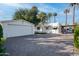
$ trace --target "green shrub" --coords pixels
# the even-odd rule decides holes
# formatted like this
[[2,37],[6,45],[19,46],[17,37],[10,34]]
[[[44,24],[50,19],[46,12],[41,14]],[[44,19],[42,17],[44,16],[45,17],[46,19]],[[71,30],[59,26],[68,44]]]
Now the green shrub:
[[3,30],[1,24],[0,25],[0,39],[3,38]]
[[1,24],[0,25],[0,55],[4,55],[5,53],[4,43],[5,41],[3,37],[3,30]]
[[74,32],[74,46],[77,48],[79,48],[79,26],[76,26]]

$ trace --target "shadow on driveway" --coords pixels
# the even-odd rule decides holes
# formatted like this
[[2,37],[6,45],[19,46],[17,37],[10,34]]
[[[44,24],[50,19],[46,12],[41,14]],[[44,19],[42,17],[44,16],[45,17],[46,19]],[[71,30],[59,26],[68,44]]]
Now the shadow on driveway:
[[[49,36],[47,36],[46,35],[50,35],[48,34],[44,35],[46,36],[44,38],[42,35],[40,35],[26,36],[22,37],[8,38],[5,44],[6,50],[9,54],[11,56],[68,56],[73,55],[73,41],[71,40],[67,41],[69,40],[64,41],[63,39],[63,41],[54,39],[52,38],[53,39],[48,39]],[[50,37],[53,37],[57,35],[55,35],[51,35]],[[41,38],[43,39],[40,39]]]

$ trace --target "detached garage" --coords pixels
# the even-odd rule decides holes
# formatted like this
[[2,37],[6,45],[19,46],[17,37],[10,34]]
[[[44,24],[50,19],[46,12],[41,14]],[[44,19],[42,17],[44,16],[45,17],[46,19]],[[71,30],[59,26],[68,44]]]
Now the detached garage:
[[31,23],[24,20],[10,20],[6,21],[2,21],[0,22],[2,25],[3,29],[3,33],[4,37],[8,38],[9,37],[23,36],[26,35],[33,35],[34,33],[34,24]]

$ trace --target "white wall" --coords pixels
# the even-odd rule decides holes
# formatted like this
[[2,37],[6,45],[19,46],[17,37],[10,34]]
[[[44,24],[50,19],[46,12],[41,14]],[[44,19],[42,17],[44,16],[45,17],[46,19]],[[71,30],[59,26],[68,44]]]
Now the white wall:
[[[50,26],[51,26],[51,27],[48,32],[50,33],[54,33],[58,34],[61,33],[61,28],[59,23],[49,23],[51,24],[47,24]],[[53,29],[54,27],[57,27],[57,29]],[[51,28],[52,28],[52,29],[51,29]]]
[[3,31],[4,37],[11,37],[20,36],[29,35],[33,35],[34,33],[34,25],[27,22],[17,21],[13,21],[15,22],[8,22],[2,23]]
[[[46,25],[40,24],[42,25],[39,24],[36,28],[36,32],[40,32],[53,33],[57,33],[55,34],[61,33],[61,28],[59,23],[50,23],[48,24],[44,24]],[[40,27],[40,30],[37,30],[37,27]],[[57,29],[56,30],[52,28],[57,27]],[[46,27],[49,27],[47,30]]]

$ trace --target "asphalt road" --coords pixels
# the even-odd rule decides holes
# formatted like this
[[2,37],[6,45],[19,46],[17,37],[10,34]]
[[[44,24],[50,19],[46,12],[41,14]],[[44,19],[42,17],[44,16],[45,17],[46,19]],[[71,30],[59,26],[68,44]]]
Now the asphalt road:
[[35,35],[25,36],[19,37],[9,38],[7,39],[5,45],[7,54],[8,52],[10,56],[69,56],[73,55],[73,37],[72,39],[73,35],[66,35],[52,34],[38,34],[40,35]]

